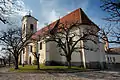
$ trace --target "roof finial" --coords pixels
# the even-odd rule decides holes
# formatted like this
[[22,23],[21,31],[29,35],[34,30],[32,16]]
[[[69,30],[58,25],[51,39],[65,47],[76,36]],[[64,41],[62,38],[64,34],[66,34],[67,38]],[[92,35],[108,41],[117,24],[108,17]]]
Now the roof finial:
[[29,9],[29,14],[31,17],[31,11]]

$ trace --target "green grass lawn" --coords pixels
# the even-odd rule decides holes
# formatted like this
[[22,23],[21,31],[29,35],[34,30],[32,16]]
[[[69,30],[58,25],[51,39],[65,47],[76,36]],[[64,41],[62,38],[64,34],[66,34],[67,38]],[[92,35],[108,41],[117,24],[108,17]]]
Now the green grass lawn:
[[13,69],[15,68],[10,68],[10,70],[8,71],[13,72],[47,72],[45,71],[50,72],[63,72],[76,71],[84,71],[85,69],[78,67],[74,66],[70,67],[72,68],[70,69],[69,70],[67,66],[50,66],[40,65],[40,70],[37,70],[37,65],[25,65],[23,68],[20,64],[19,67],[19,69],[17,70]]

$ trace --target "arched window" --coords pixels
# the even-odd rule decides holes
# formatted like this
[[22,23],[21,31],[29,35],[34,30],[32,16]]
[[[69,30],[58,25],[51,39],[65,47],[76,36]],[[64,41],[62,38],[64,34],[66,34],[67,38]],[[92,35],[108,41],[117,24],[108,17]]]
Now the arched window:
[[42,50],[42,42],[40,42],[40,46],[39,44],[40,47],[40,50]]
[[30,30],[33,31],[34,29],[34,25],[32,24],[30,24]]

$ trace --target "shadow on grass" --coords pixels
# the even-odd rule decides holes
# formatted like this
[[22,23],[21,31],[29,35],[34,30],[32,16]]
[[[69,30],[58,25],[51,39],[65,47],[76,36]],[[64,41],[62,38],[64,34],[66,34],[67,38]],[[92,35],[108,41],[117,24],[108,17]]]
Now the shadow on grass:
[[64,73],[73,72],[71,73],[76,72],[86,71],[86,69],[78,67],[72,66],[69,70],[67,66],[48,66],[40,65],[40,69],[38,71],[37,66],[38,65],[26,65],[23,67],[21,66],[20,65],[18,70],[13,69],[15,68],[10,68],[9,72],[40,72],[45,73],[43,72],[51,73],[55,72],[53,73],[57,72],[59,73],[63,73],[66,72]]

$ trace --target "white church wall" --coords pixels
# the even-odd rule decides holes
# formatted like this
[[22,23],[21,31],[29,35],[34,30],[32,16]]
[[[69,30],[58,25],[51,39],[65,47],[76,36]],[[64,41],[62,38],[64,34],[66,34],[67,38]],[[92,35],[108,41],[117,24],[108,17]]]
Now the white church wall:
[[[41,40],[43,41],[40,41],[38,43],[38,53],[40,54],[40,58],[39,62],[41,63],[45,63],[46,59],[46,45],[45,41]],[[42,49],[40,49],[40,43],[42,42]]]
[[[63,62],[63,63],[66,62],[66,57],[65,56],[61,56],[58,48],[57,47],[56,43],[54,42],[48,42],[47,45],[47,52],[46,61],[50,61]],[[81,62],[81,58],[80,53],[73,52],[73,53],[71,57],[71,62]],[[62,50],[61,52],[63,54],[64,54]]]
[[34,45],[33,43],[29,43],[28,46],[28,63],[30,63],[30,57],[31,59],[31,64],[33,64],[33,62],[35,59],[34,55],[33,55],[31,51],[30,53],[30,47],[31,45],[33,49]]
[[105,62],[105,52],[103,46],[103,44],[99,43],[96,44],[91,41],[88,41],[83,44],[87,46],[89,50],[85,50],[86,62]]
[[81,62],[81,57],[79,52],[73,52],[72,56],[71,57],[71,62]]
[[[74,51],[71,56],[71,62],[78,62],[76,63],[81,62],[81,56],[79,52],[76,52]],[[80,33],[83,29],[84,28],[80,26],[80,31],[78,28],[74,28],[72,32],[77,34],[80,35],[82,33]],[[77,36],[72,39],[75,41],[79,39],[80,38]],[[77,48],[77,46],[80,47],[81,45],[81,43],[79,41],[76,45]]]
[[[47,61],[57,61],[60,62],[63,59],[61,58],[62,56],[60,54],[56,44],[55,42],[49,42],[47,43],[47,57],[46,58],[47,58]],[[49,56],[48,56],[49,55]],[[49,57],[49,58],[48,58]]]
[[106,59],[106,62],[109,63],[120,63],[120,54],[107,54],[105,55]]
[[[57,46],[55,42],[47,42],[46,45],[46,51],[44,50],[42,51],[46,52],[46,56],[45,57],[46,61],[53,61],[62,62],[66,62],[66,58],[65,57],[60,55],[59,48],[58,50]],[[100,62],[101,61],[102,63],[102,59],[104,62],[104,58],[101,58],[100,60],[100,52],[98,49],[95,53],[94,51],[83,50],[85,54],[84,56],[86,60],[84,61],[89,62]],[[79,62],[77,63],[81,62],[81,57],[80,53],[74,52],[73,53],[71,57],[71,62]],[[80,30],[76,28],[76,30],[74,27],[73,31],[79,34],[83,31],[85,27],[90,27],[92,26],[84,25],[80,25]],[[91,42],[87,42],[83,44],[86,44],[92,48],[94,49],[99,48],[98,46],[99,44],[96,45]],[[82,45],[80,41],[76,46],[81,46],[82,48]],[[77,37],[73,38],[76,40],[79,38]],[[104,57],[104,54],[101,56]],[[97,37],[96,40],[98,40]],[[64,51],[60,52],[63,53],[63,52]]]

